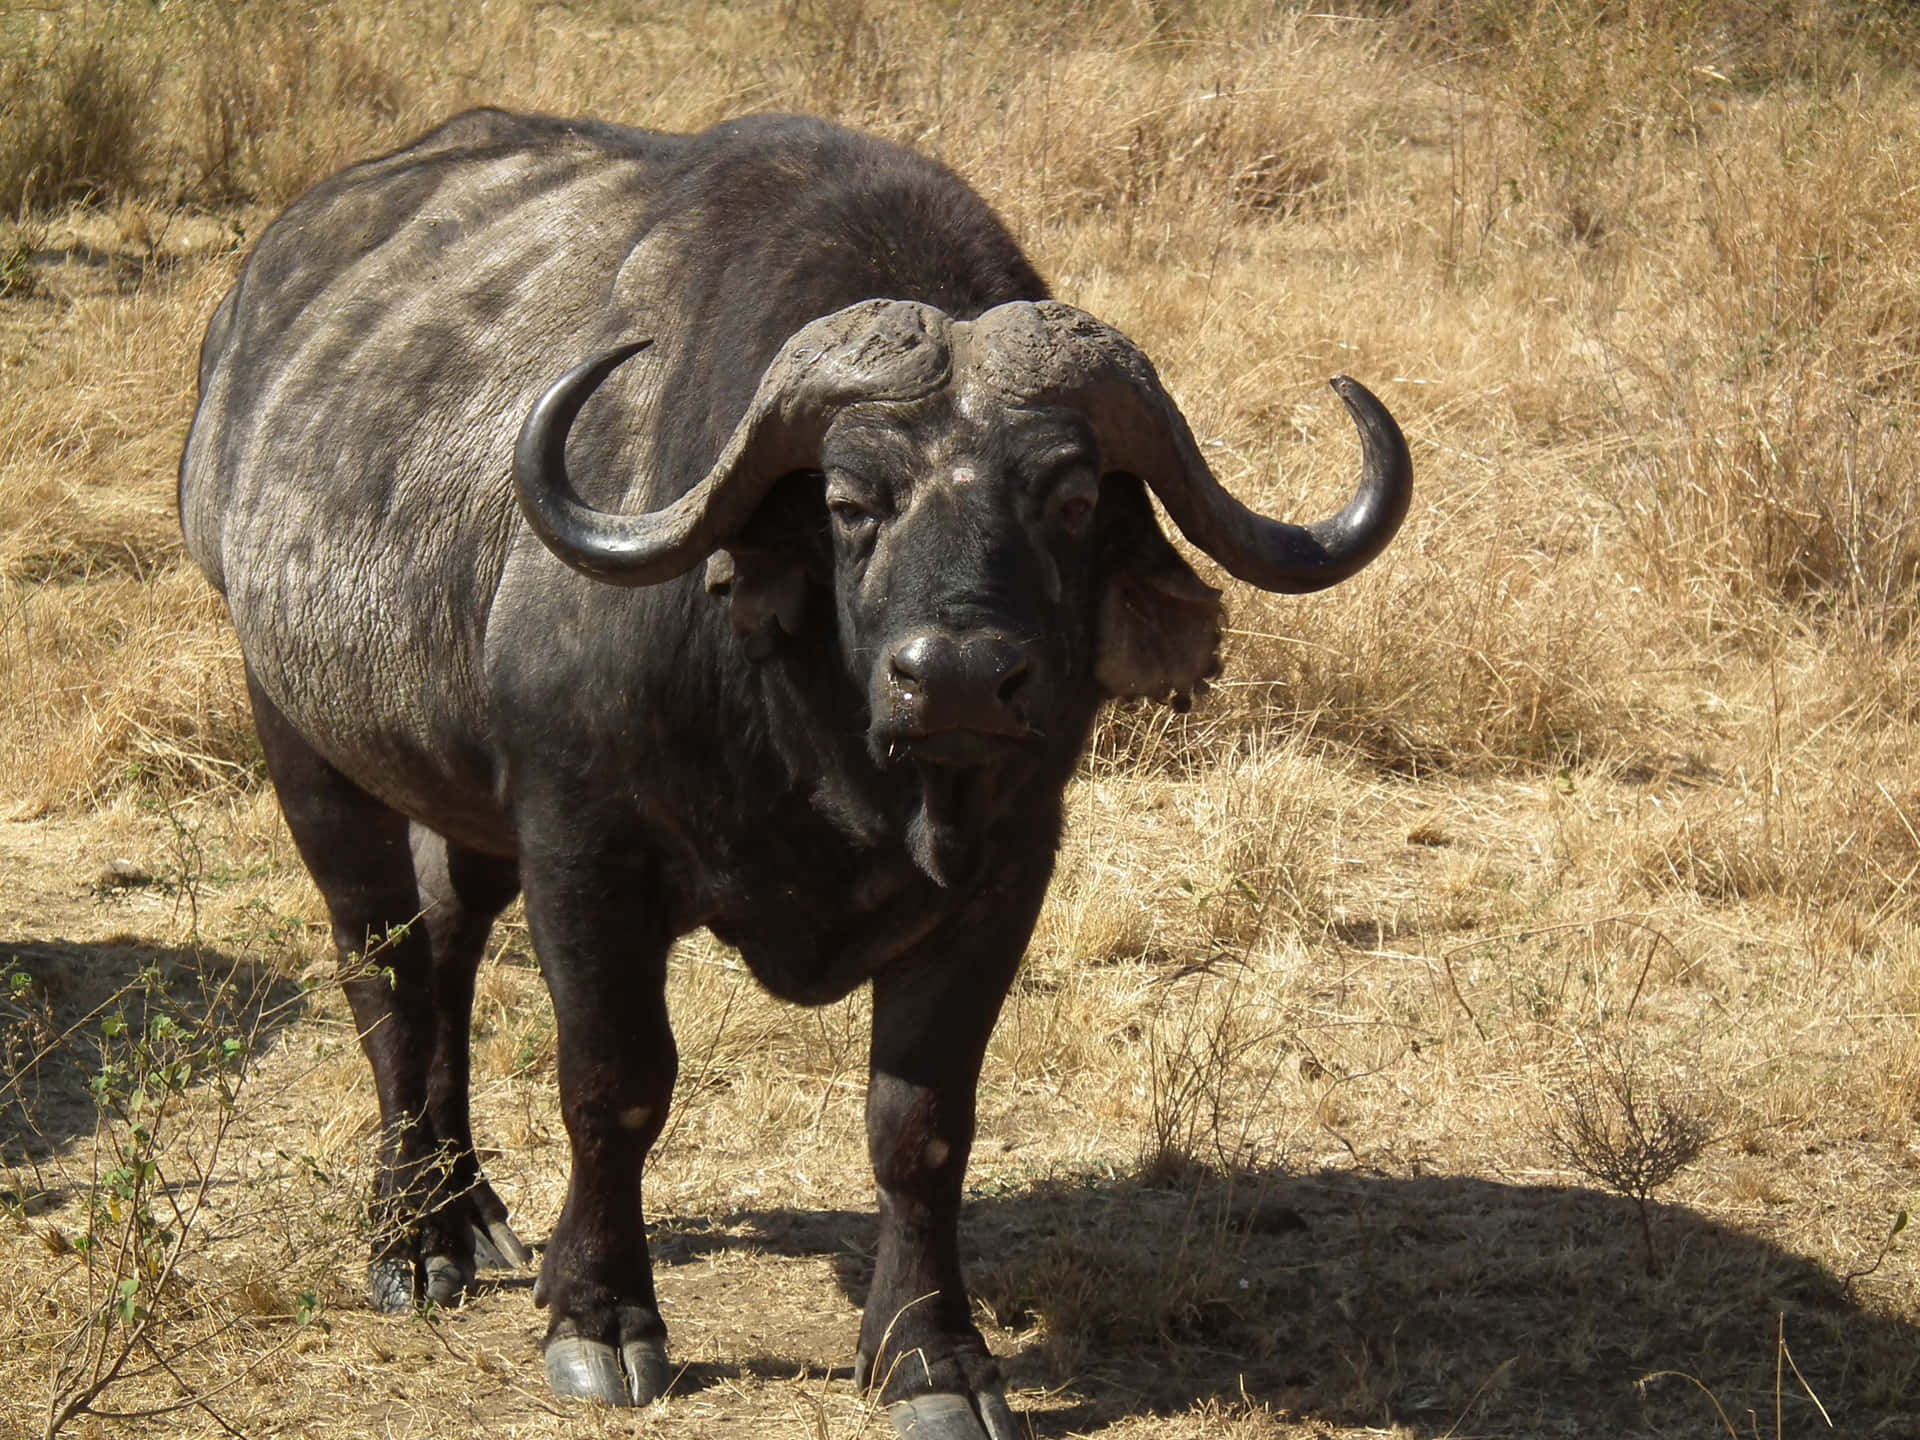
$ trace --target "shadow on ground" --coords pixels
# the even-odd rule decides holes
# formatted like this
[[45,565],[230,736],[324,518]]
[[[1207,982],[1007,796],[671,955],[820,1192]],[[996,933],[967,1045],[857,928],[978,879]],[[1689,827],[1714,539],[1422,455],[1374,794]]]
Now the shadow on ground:
[[32,249],[24,257],[29,266],[50,270],[84,269],[102,277],[115,293],[125,295],[135,294],[148,279],[168,275],[188,264],[204,258],[197,255],[182,255],[129,243],[125,248],[105,248],[80,242]]
[[[1027,1343],[1004,1363],[1013,1386],[1054,1391],[1066,1403],[1030,1416],[1034,1435],[1065,1436],[1121,1420],[1186,1414],[1205,1401],[1348,1426],[1403,1426],[1415,1436],[1702,1436],[1726,1433],[1704,1386],[1740,1430],[1773,1433],[1777,1414],[1783,1434],[1920,1435],[1914,1388],[1920,1330],[1852,1300],[1839,1278],[1806,1259],[1677,1207],[1660,1207],[1650,1268],[1632,1204],[1588,1189],[1509,1185],[1481,1179],[1246,1172],[1199,1175],[1172,1189],[1104,1177],[1058,1181],[972,1199],[962,1228],[976,1297]],[[652,1242],[661,1271],[736,1250],[828,1259],[848,1298],[861,1303],[869,1280],[873,1218],[862,1213],[770,1211],[662,1222]],[[1778,1334],[1833,1421],[1831,1433],[1789,1369],[1776,1368]],[[794,1373],[797,1363],[773,1358],[768,1373]]]
[[[107,1058],[121,1059],[130,1041],[116,1043],[109,1058],[106,1027],[117,1020],[121,1036],[143,1036],[160,1019],[175,1027],[163,1058],[173,1063],[215,1053],[229,1039],[256,1056],[268,1046],[277,1032],[299,1016],[301,991],[267,965],[211,947],[173,947],[130,935],[93,942],[0,940],[0,1168],[37,1161],[94,1132],[97,1114],[92,1083]],[[32,1209],[37,1197],[17,1196]]]

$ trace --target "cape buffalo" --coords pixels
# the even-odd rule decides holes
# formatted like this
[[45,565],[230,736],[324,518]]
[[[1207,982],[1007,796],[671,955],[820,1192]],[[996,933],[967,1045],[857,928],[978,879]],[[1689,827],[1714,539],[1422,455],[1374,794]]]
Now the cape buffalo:
[[228,602],[269,773],[300,852],[326,902],[343,962],[381,946],[376,965],[345,966],[347,996],[377,1084],[383,1131],[370,1296],[383,1310],[457,1299],[482,1259],[529,1260],[477,1166],[468,1117],[468,1028],[474,973],[493,919],[518,892],[554,1009],[571,1178],[533,1296],[551,1315],[543,1352],[552,1389],[617,1405],[651,1401],[670,1378],[642,1218],[642,1172],[676,1080],[663,980],[673,938],[709,926],[775,995],[814,1006],[873,985],[868,1132],[881,1231],[856,1361],[901,1430],[940,1440],[1009,1440],[1016,1432],[995,1363],[970,1319],[955,1235],[983,1052],[1049,884],[1068,780],[1102,701],[1130,695],[1181,704],[1216,669],[1219,601],[1163,537],[1148,491],[1191,542],[1240,579],[1271,591],[1310,592],[1349,577],[1388,544],[1410,502],[1410,459],[1392,416],[1358,383],[1334,380],[1363,442],[1363,478],[1344,511],[1308,528],[1256,516],[1221,489],[1147,359],[1125,337],[1049,294],[999,219],[956,175],[910,151],[812,119],[761,115],[689,136],[481,110],[316,185],[268,228],[208,326],[178,495],[188,550]]

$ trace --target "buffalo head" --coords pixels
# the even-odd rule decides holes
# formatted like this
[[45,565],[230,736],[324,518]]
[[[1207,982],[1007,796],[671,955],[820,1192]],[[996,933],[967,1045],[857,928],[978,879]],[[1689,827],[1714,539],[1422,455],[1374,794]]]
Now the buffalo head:
[[568,480],[563,455],[569,425],[599,382],[642,346],[629,345],[581,364],[543,395],[521,430],[514,477],[525,514],[546,544],[571,566],[608,582],[636,586],[669,580],[705,560],[709,586],[733,590],[734,624],[744,630],[798,627],[806,580],[743,539],[757,510],[779,480],[800,471],[821,475],[841,654],[868,706],[868,748],[876,765],[914,764],[926,785],[913,836],[916,858],[936,879],[952,868],[967,776],[1046,742],[1058,726],[1074,748],[1097,697],[1147,696],[1180,705],[1216,668],[1220,597],[1169,546],[1153,518],[1143,481],[1187,537],[1234,575],[1269,591],[1308,592],[1339,582],[1379,554],[1403,520],[1411,491],[1409,455],[1393,418],[1365,388],[1343,377],[1332,382],[1361,430],[1365,470],[1357,495],[1336,517],[1304,528],[1251,513],[1219,486],[1145,356],[1118,332],[1076,309],[1053,301],[1007,303],[967,322],[915,301],[865,301],[808,324],[782,346],[715,464],[686,495],[650,514],[613,514],[584,504]]

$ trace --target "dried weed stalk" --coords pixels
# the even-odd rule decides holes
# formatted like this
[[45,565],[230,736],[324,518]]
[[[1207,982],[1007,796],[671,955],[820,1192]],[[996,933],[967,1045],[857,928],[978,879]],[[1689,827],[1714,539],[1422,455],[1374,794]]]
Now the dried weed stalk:
[[[1776,1437],[1785,1435],[1784,1421],[1785,1375],[1789,1370],[1830,1431],[1834,1426],[1832,1417],[1793,1357],[1784,1338],[1784,1313],[1776,1315],[1776,1335],[1774,1351],[1774,1433]],[[1641,1376],[1635,1385],[1643,1394],[1651,1383],[1666,1378],[1682,1379],[1691,1384],[1707,1398],[1722,1426],[1734,1440],[1742,1440],[1720,1399],[1708,1385],[1695,1375],[1683,1371],[1661,1370]],[[1749,1412],[1753,1435],[1758,1436],[1758,1419]]]
[[1679,1096],[1656,1088],[1641,1071],[1634,1055],[1623,1044],[1603,1043],[1590,1052],[1588,1069],[1551,1101],[1543,1121],[1544,1139],[1559,1161],[1636,1204],[1649,1275],[1658,1271],[1649,1205],[1654,1195],[1700,1157],[1713,1138],[1712,1120]]
[[1137,1173],[1144,1185],[1173,1183],[1212,1166],[1230,1173],[1262,1162],[1249,1122],[1274,1103],[1281,1058],[1293,1050],[1282,1027],[1268,1019],[1247,993],[1244,961],[1229,961],[1230,977],[1222,993],[1208,997],[1204,1007],[1176,999],[1147,1033],[1148,1130]]

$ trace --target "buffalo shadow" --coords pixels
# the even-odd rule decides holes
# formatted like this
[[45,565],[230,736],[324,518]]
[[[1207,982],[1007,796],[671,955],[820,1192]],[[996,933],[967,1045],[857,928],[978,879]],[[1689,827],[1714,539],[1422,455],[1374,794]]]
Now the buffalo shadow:
[[[1482,1178],[1245,1169],[1193,1173],[1172,1185],[1102,1174],[1050,1178],[969,1198],[961,1229],[975,1301],[1022,1339],[1002,1363],[1011,1387],[1050,1394],[1027,1418],[1035,1437],[1063,1437],[1131,1418],[1184,1416],[1201,1404],[1347,1426],[1402,1427],[1410,1437],[1701,1436],[1725,1433],[1715,1401],[1741,1430],[1805,1434],[1828,1429],[1779,1353],[1779,1337],[1840,1435],[1920,1435],[1920,1329],[1852,1297],[1843,1278],[1810,1259],[1676,1205],[1654,1206],[1651,1267],[1633,1203],[1586,1187],[1511,1184]],[[847,1298],[861,1304],[870,1280],[874,1217],[861,1211],[751,1210],[663,1220],[651,1230],[660,1273],[732,1250],[828,1259]],[[808,1359],[768,1354],[732,1366],[692,1365],[678,1389],[698,1389],[731,1372],[792,1376]]]
[[99,1110],[92,1086],[101,1066],[106,1024],[124,1024],[128,1033],[143,1034],[160,1016],[194,1037],[186,1046],[213,1045],[231,1036],[247,1058],[264,1054],[280,1031],[300,1018],[302,990],[268,962],[210,945],[173,946],[128,933],[97,941],[0,939],[0,1172],[13,1168],[20,1191],[0,1197],[33,1212],[62,1198],[47,1187],[39,1163],[96,1133]]

